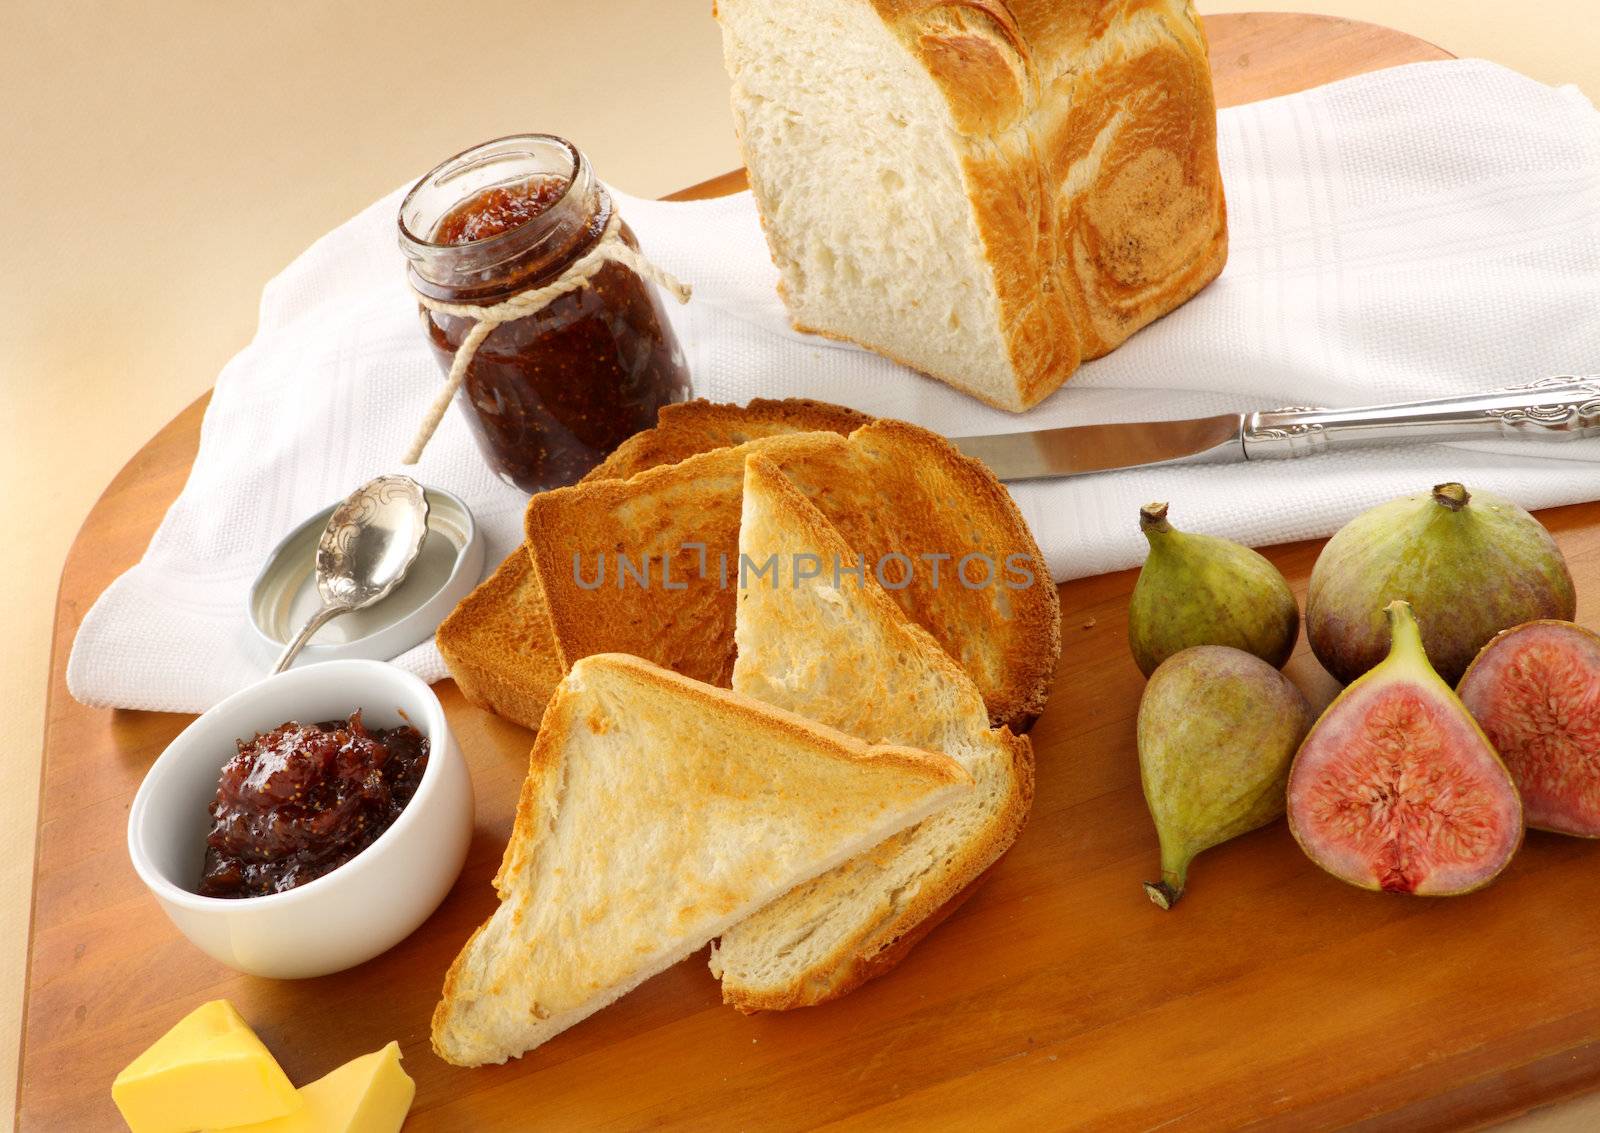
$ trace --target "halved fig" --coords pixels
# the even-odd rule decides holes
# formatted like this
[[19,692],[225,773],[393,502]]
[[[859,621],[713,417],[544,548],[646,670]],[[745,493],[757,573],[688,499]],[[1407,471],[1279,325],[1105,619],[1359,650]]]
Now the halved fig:
[[1528,826],[1588,838],[1600,837],[1600,636],[1569,622],[1540,620],[1509,629],[1490,641],[1471,665],[1459,686],[1459,696],[1497,749],[1521,792]]
[[1463,704],[1429,665],[1410,604],[1398,600],[1387,607],[1392,644],[1388,657],[1349,686],[1319,718],[1297,754],[1289,775],[1287,808],[1291,832],[1311,859],[1338,878],[1367,889],[1428,895],[1455,895],[1483,887],[1502,871],[1520,844],[1523,832],[1522,806],[1510,774]]

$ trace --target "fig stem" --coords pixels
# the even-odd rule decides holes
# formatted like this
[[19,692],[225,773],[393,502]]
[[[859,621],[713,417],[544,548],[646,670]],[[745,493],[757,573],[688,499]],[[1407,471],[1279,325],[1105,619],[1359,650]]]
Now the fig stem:
[[1161,880],[1153,883],[1149,882],[1144,883],[1145,890],[1151,901],[1163,909],[1171,909],[1182,896],[1185,890],[1187,866],[1193,856],[1183,857],[1169,853],[1167,846],[1163,844]]
[[1174,888],[1164,879],[1158,882],[1144,882],[1143,886],[1151,901],[1163,910],[1170,910],[1182,896],[1183,891],[1181,887]]
[[1140,523],[1141,531],[1147,535],[1154,533],[1165,533],[1172,530],[1167,520],[1168,506],[1167,502],[1155,502],[1144,505],[1140,510]]
[[1465,508],[1470,500],[1470,494],[1461,483],[1449,482],[1434,486],[1432,490],[1433,497],[1437,503],[1453,512],[1458,512]]
[[1391,652],[1406,651],[1418,653],[1425,653],[1421,637],[1420,628],[1415,618],[1413,609],[1410,603],[1401,599],[1396,599],[1388,604],[1385,609],[1391,630]]

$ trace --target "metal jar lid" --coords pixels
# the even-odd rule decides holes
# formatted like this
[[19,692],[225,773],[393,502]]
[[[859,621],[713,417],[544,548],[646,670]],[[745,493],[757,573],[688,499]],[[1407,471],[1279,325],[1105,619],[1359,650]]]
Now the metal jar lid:
[[[460,498],[439,488],[424,488],[429,508],[427,533],[417,557],[404,579],[388,597],[365,609],[354,611],[325,625],[302,651],[302,663],[340,658],[391,659],[431,637],[441,621],[479,583],[484,563],[484,539],[466,505]],[[276,546],[250,589],[248,604],[251,623],[264,646],[276,656],[321,603],[316,587],[315,562],[317,543],[336,505],[331,505],[302,522]]]

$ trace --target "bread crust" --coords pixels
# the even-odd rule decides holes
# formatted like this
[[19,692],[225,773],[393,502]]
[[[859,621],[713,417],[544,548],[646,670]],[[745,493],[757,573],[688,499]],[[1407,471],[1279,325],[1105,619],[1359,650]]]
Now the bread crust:
[[627,673],[638,683],[654,685],[682,702],[686,708],[699,705],[741,721],[751,734],[766,732],[783,736],[793,743],[811,748],[817,755],[859,764],[897,766],[946,786],[971,785],[971,776],[947,755],[893,744],[872,744],[791,711],[757,701],[727,688],[709,685],[630,654],[610,653],[593,655],[579,663],[587,668],[604,667]]
[[[939,641],[978,685],[989,708],[991,724],[1024,734],[1042,713],[1049,696],[1061,648],[1060,597],[1041,550],[1008,490],[981,461],[965,456],[939,434],[899,420],[880,419],[850,435],[853,444],[868,445],[884,440],[893,460],[921,458],[921,478],[936,474],[947,478],[951,498],[972,501],[967,514],[989,528],[993,544],[1026,556],[1034,573],[1034,585],[1011,592],[1022,597],[1004,623],[1004,667],[995,674],[979,673],[952,640]],[[860,548],[865,542],[851,538],[856,516],[828,513],[828,518],[850,544]],[[914,622],[926,628],[933,617],[908,609]],[[998,632],[993,625],[985,635]]]
[[[920,367],[893,351],[849,335],[809,324],[797,317],[791,317],[791,327],[798,332],[857,346],[881,355],[926,379],[954,386],[975,399],[994,408],[1016,413],[1027,406],[1019,406],[1013,398],[996,398],[983,389],[966,384],[956,377],[942,376]],[[780,281],[778,290],[782,293],[784,289]]]
[[[507,882],[515,859],[536,851],[540,843],[532,829],[538,810],[538,794],[547,784],[549,771],[560,759],[559,739],[573,725],[572,697],[562,695],[564,688],[558,687],[548,701],[537,737],[529,755],[529,767],[521,788],[511,835],[492,883],[498,898],[503,902],[509,895]],[[457,1058],[446,1037],[451,1016],[463,997],[467,970],[479,938],[490,928],[491,920],[484,920],[468,938],[446,972],[440,999],[430,1019],[430,1046],[440,1058],[453,1065],[472,1065]]]
[[[571,555],[627,554],[634,559],[655,558],[695,541],[706,546],[709,559],[735,545],[745,453],[778,446],[790,452],[846,443],[834,434],[802,433],[761,438],[733,448],[712,450],[674,464],[651,468],[625,480],[599,480],[532,496],[524,515],[528,551],[545,587],[557,657],[564,670],[590,654],[629,650],[710,685],[727,686],[732,678],[735,588],[719,586],[714,576],[678,592],[618,586],[586,592],[573,580]],[[634,517],[624,528],[623,515]]]
[[[1008,490],[984,464],[962,454],[937,433],[893,419],[877,419],[847,408],[808,399],[754,400],[744,407],[698,400],[663,409],[660,430],[680,433],[673,441],[644,444],[610,469],[612,479],[625,471],[630,477],[653,466],[646,461],[660,456],[679,460],[727,444],[737,444],[782,432],[829,431],[848,436],[864,426],[872,426],[862,437],[885,437],[893,444],[916,450],[929,466],[949,477],[975,514],[988,515],[1000,542],[1010,544],[1031,560],[1042,601],[1024,604],[1019,631],[1008,634],[1013,652],[1003,685],[980,681],[994,723],[1024,733],[1043,711],[1059,656],[1061,640],[1059,601],[1041,551]],[[870,517],[863,517],[853,534],[858,549]]]
[[699,399],[662,407],[655,427],[628,438],[608,458],[584,477],[582,483],[605,479],[625,479],[650,468],[673,463],[712,449],[735,446],[762,437],[795,432],[833,432],[843,436],[874,419],[869,415],[831,403],[802,398],[772,399],[757,398],[742,406]]

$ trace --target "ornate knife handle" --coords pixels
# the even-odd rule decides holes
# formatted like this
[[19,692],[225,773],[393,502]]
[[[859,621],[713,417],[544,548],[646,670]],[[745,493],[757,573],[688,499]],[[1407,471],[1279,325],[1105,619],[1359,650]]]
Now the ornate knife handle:
[[1414,440],[1429,443],[1455,440],[1509,438],[1568,440],[1600,435],[1600,376],[1559,376],[1523,386],[1488,393],[1419,402],[1336,410],[1299,407],[1245,414],[1240,438],[1247,460],[1302,456],[1348,445]]

